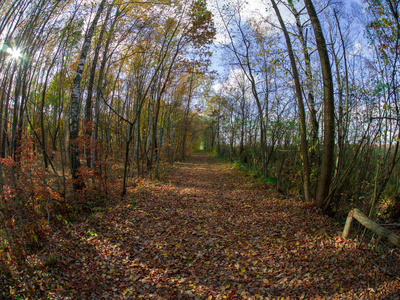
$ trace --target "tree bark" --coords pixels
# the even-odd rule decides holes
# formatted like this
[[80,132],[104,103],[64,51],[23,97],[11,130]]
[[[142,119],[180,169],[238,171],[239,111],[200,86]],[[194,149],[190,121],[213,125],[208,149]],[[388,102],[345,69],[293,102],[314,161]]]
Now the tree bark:
[[186,142],[187,132],[189,121],[189,116],[191,100],[192,96],[193,84],[193,75],[189,75],[191,76],[190,81],[189,88],[189,92],[187,106],[185,111],[184,130],[182,141],[182,146],[181,159],[184,160],[185,160],[185,148]]
[[87,33],[85,37],[78,65],[73,83],[72,94],[71,99],[70,122],[70,150],[71,170],[72,178],[74,181],[73,185],[74,191],[81,190],[84,186],[82,179],[78,175],[78,170],[81,165],[79,158],[79,148],[77,139],[79,135],[79,121],[80,99],[81,94],[80,85],[85,65],[86,60],[90,47],[93,34],[99,18],[105,6],[106,0],[102,0],[98,8],[95,16]]
[[41,145],[44,163],[44,166],[46,170],[48,169],[48,165],[49,163],[46,144],[46,133],[45,129],[44,120],[45,116],[44,115],[45,103],[47,88],[48,82],[52,68],[53,68],[62,43],[59,43],[59,44],[56,51],[56,55],[54,55],[53,59],[47,71],[43,88],[41,102],[40,117],[41,139]]
[[[0,124],[2,132],[1,145],[0,155],[1,159],[6,157],[7,143],[9,133],[8,132],[8,120],[9,116],[8,116],[10,101],[10,94],[12,93],[7,93],[5,101],[4,116],[3,120],[4,120],[2,124]],[[16,69],[14,68],[12,71],[9,81],[8,86],[8,91],[11,91],[13,80],[14,82],[14,77]],[[4,99],[2,99],[3,103]]]
[[300,118],[301,144],[301,152],[303,168],[303,184],[305,200],[310,201],[311,200],[310,183],[310,170],[308,153],[308,149],[306,121],[304,105],[302,94],[301,86],[299,76],[297,69],[295,57],[293,51],[291,42],[290,37],[275,1],[271,0],[274,9],[277,16],[286,40],[287,47],[292,69],[298,103]]
[[153,119],[154,109],[154,98],[153,96],[149,98],[148,113],[148,120],[147,133],[146,152],[146,156],[147,164],[146,162],[147,171],[151,169],[152,167],[153,155],[152,157],[153,152],[152,149],[153,135],[154,134],[152,130],[154,128],[153,125],[154,117]]
[[111,13],[112,6],[109,6],[103,23],[101,29],[95,49],[91,68],[89,81],[86,101],[85,108],[85,119],[84,117],[85,135],[87,136],[87,140],[90,145],[89,149],[87,151],[87,156],[86,158],[88,168],[94,169],[94,155],[92,137],[93,126],[92,125],[92,100],[94,83],[97,64],[101,47],[102,41],[103,43],[103,38],[108,20]]
[[323,207],[329,194],[330,185],[332,180],[332,174],[334,162],[335,127],[334,122],[334,90],[331,67],[329,57],[325,40],[319,20],[313,4],[311,0],[304,0],[313,27],[319,55],[323,79],[324,95],[324,138],[322,160],[315,202],[317,206],[324,209],[324,213],[329,208]]
[[296,26],[298,30],[298,37],[300,41],[304,58],[306,79],[307,93],[307,100],[309,108],[309,112],[310,116],[309,122],[311,130],[310,164],[319,167],[319,159],[317,150],[319,146],[318,132],[319,128],[316,111],[315,104],[314,96],[313,79],[310,54],[308,50],[307,43],[303,30],[303,26],[300,19],[300,13],[296,9],[292,2],[289,2],[290,9],[295,17],[296,21]]

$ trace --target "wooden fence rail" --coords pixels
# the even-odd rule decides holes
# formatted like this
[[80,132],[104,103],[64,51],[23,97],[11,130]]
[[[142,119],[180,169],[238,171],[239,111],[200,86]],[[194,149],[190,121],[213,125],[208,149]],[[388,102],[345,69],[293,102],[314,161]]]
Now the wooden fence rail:
[[353,218],[355,219],[364,226],[378,235],[382,237],[387,238],[390,243],[400,248],[400,238],[389,230],[381,226],[377,223],[369,218],[363,213],[359,210],[355,208],[349,212],[344,229],[342,235],[343,239],[347,239],[349,235],[351,225]]

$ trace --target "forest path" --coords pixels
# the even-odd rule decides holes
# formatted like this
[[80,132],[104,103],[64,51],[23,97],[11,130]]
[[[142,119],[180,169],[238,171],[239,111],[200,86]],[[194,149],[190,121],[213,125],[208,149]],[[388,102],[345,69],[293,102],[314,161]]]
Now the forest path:
[[283,199],[277,194],[256,181],[244,171],[213,159],[204,154],[197,154],[185,162],[179,163],[160,181],[142,180],[135,190],[135,196],[119,204],[99,211],[90,216],[88,220],[71,226],[71,231],[54,236],[56,245],[53,250],[59,259],[54,264],[47,281],[56,296],[60,299],[168,299],[271,299],[277,297],[287,299],[398,299],[399,277],[388,275],[389,271],[383,264],[386,258],[353,242],[342,242],[337,231],[343,228],[333,226],[329,219],[317,213],[311,206],[294,199]]

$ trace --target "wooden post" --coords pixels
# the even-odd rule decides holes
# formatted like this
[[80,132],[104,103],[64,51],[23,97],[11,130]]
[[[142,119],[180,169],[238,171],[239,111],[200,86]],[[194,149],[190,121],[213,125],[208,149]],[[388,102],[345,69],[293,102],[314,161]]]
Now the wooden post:
[[343,231],[342,236],[343,239],[347,239],[349,235],[351,226],[353,219],[353,217],[354,209],[350,211],[346,220],[345,226]]
[[377,223],[369,218],[363,213],[359,209],[354,209],[349,212],[344,229],[342,235],[343,239],[347,239],[349,234],[351,225],[353,218],[354,218],[358,221],[364,226],[378,235],[382,237],[387,238],[390,243],[400,248],[400,238],[396,235],[387,229],[381,226]]

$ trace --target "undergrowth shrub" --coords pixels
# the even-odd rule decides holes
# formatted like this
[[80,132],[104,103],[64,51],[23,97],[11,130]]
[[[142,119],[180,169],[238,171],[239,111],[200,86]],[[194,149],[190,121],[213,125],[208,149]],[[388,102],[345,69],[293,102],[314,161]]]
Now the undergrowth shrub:
[[[81,213],[83,209],[89,208],[89,212],[94,206],[102,204],[107,199],[118,199],[120,187],[114,164],[106,162],[94,162],[94,170],[83,165],[79,170],[80,177],[84,182],[84,188],[73,195],[72,180],[65,180],[55,172],[48,171],[43,166],[43,161],[38,157],[31,135],[24,134],[14,157],[8,157],[0,159],[0,275],[0,291],[2,285],[13,280],[11,274],[15,274],[10,266],[17,266],[21,269],[27,269],[26,258],[46,245],[52,229],[49,225],[64,224],[58,220],[70,219],[75,216],[82,217]],[[102,157],[101,153],[97,153],[98,157]]]
[[0,285],[8,285],[15,280],[14,275],[24,269],[29,272],[29,268],[25,262],[27,257],[31,253],[38,250],[47,242],[50,228],[48,224],[53,206],[54,200],[60,198],[60,193],[52,187],[55,179],[51,179],[47,178],[46,170],[41,166],[31,138],[27,135],[23,135],[20,145],[17,150],[14,158],[8,157],[0,159],[1,184],[0,193],[0,275]]
[[40,247],[46,240],[50,215],[52,209],[53,201],[60,198],[60,193],[52,188],[54,179],[48,179],[46,176],[46,170],[39,164],[36,152],[34,148],[33,143],[29,136],[24,135],[14,159],[10,157],[0,159],[3,175],[3,180],[1,189],[0,212],[0,235],[2,246],[10,251],[12,250],[17,257],[23,256],[23,251]]
[[105,162],[96,162],[94,170],[86,166],[80,167],[78,171],[78,178],[81,178],[84,182],[83,188],[77,192],[76,199],[79,205],[85,208],[91,208],[102,203],[107,199],[109,200],[114,199],[118,196],[118,187],[122,183],[119,183],[115,165]]
[[[107,156],[104,156],[98,144],[92,140],[88,135],[81,135],[76,140],[79,150],[81,161],[85,158],[87,164],[82,164],[77,171],[77,181],[79,181],[77,185],[83,187],[74,194],[70,188],[68,207],[75,212],[82,210],[89,210],[94,207],[103,203],[106,199],[108,200],[115,199],[118,194],[120,185],[118,181],[118,175],[117,164],[107,161]],[[71,179],[69,182],[69,187],[74,183]],[[95,158],[94,161],[90,161],[93,159],[92,154]]]

